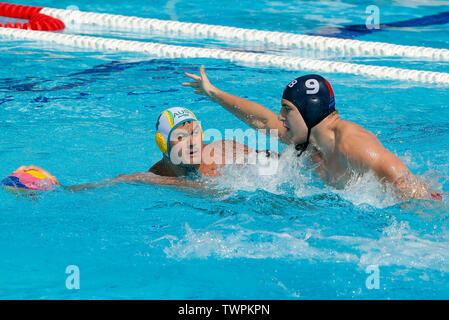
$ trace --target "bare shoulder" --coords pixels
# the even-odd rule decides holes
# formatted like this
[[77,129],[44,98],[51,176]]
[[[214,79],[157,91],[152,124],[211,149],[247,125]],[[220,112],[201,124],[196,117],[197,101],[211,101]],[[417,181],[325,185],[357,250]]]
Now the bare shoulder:
[[373,133],[359,125],[353,122],[345,120],[341,120],[341,123],[339,127],[339,133],[344,136],[351,135],[355,135],[367,138],[368,137],[370,137],[376,140],[377,140],[377,138]]
[[228,145],[229,146],[234,146],[236,141],[228,139],[223,139],[225,140],[216,140],[207,144],[208,146],[213,147],[220,147]]
[[377,147],[382,146],[379,140],[376,135],[357,124],[349,121],[342,120],[342,123],[336,133],[336,138],[338,146],[346,150],[351,149],[355,147],[363,147],[361,146],[370,147]]
[[373,170],[376,175],[381,179],[385,178],[390,182],[396,181],[397,177],[405,173],[410,173],[410,172],[406,165],[392,152],[386,149],[375,135],[367,130],[356,124],[346,121],[347,126],[342,129],[340,134],[339,141],[337,144],[338,151],[345,156],[348,161],[353,165],[361,169],[368,169]]
[[223,164],[231,164],[235,163],[236,159],[241,157],[247,154],[252,150],[246,145],[234,140],[226,139],[224,140],[220,140],[214,141],[206,145],[205,144],[206,155],[210,155],[209,154],[217,159],[219,159],[217,163]]
[[205,145],[206,146],[210,147],[208,148],[222,147],[225,143],[225,141],[231,141],[229,140],[215,140]]
[[377,161],[387,153],[389,153],[389,151],[385,149],[377,137],[371,132],[365,129],[359,125],[349,121],[342,120],[342,122],[336,135],[336,146],[339,153],[345,155],[348,159],[365,166]]
[[235,150],[242,149],[247,150],[248,146],[237,141],[229,139],[226,139],[222,140],[217,140],[207,144],[208,148],[219,148],[224,151],[228,149],[231,150]]

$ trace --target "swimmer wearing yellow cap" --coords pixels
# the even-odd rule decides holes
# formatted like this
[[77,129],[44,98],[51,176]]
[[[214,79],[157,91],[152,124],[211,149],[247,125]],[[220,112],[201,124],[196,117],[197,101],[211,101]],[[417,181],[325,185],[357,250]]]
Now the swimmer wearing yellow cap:
[[163,158],[150,169],[150,172],[164,176],[177,176],[200,177],[201,173],[198,170],[201,165],[201,157],[203,146],[203,134],[201,125],[194,114],[186,108],[178,107],[174,107],[163,111],[159,116],[156,123],[156,134],[155,139],[157,145],[163,154]]
[[[203,133],[201,125],[193,112],[183,107],[174,107],[164,110],[158,117],[156,123],[156,130],[155,141],[163,155],[162,159],[153,165],[148,172],[139,172],[131,174],[123,174],[113,179],[107,179],[99,182],[65,187],[63,188],[74,191],[97,188],[123,181],[161,184],[162,185],[192,185],[196,184],[195,180],[204,176],[215,177],[220,175],[219,169],[229,163],[234,163],[237,156],[247,154],[254,150],[234,140],[218,140],[207,144],[203,144]],[[22,166],[14,172],[25,172],[31,169],[43,173],[51,178],[56,184],[60,185],[59,181],[42,168],[35,166]]]

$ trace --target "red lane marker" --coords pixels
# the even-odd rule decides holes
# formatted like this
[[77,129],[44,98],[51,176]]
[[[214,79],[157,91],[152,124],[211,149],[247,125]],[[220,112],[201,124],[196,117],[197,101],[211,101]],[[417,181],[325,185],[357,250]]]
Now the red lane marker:
[[30,21],[23,24],[19,23],[15,23],[13,26],[11,23],[6,23],[3,27],[0,23],[0,27],[11,28],[16,28],[32,30],[51,31],[56,31],[63,30],[65,27],[64,23],[60,20],[47,15],[41,14],[42,7],[29,6],[12,4],[0,2],[0,16],[21,19],[25,19]]

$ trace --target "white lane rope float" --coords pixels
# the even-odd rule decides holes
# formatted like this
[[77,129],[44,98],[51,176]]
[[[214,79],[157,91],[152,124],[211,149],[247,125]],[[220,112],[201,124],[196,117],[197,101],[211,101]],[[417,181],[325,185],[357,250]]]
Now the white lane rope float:
[[88,25],[112,28],[117,31],[126,30],[145,32],[160,32],[182,36],[250,42],[261,42],[265,44],[280,46],[284,48],[299,48],[333,52],[358,56],[393,56],[415,58],[420,58],[443,61],[449,61],[449,50],[426,47],[398,45],[387,43],[345,39],[278,32],[213,25],[146,18],[80,11],[50,8],[42,8],[41,13],[60,19],[67,25]]
[[[449,84],[449,73],[427,71],[368,65],[267,54],[244,52],[237,52],[228,50],[170,45],[156,43],[126,40],[39,31],[26,30],[25,24],[21,27],[0,28],[0,37],[16,40],[31,40],[86,49],[103,51],[107,50],[127,52],[137,52],[164,58],[208,58],[228,60],[233,62],[274,67],[290,70],[308,70],[329,73],[342,73],[369,76],[385,79],[406,80],[429,83]],[[16,17],[34,10],[41,15],[60,20],[65,24],[86,24],[104,26],[112,28],[120,27],[149,31],[160,31],[182,35],[189,35],[253,41],[262,41],[286,46],[291,45],[317,50],[334,50],[344,52],[385,56],[421,57],[449,61],[449,50],[422,47],[402,46],[382,43],[330,38],[318,36],[310,36],[219,26],[123,16],[70,10],[35,7],[0,3],[2,10],[10,16]]]
[[254,64],[290,70],[308,70],[327,73],[341,73],[368,76],[385,79],[402,80],[407,80],[428,83],[449,84],[449,73],[404,69],[392,67],[379,66],[311,59],[278,55],[230,51],[222,49],[216,49],[170,45],[158,43],[136,41],[77,35],[40,31],[0,28],[0,37],[13,40],[36,40],[54,44],[99,51],[108,51],[135,52],[163,58],[207,58],[227,60],[233,62],[248,64]]

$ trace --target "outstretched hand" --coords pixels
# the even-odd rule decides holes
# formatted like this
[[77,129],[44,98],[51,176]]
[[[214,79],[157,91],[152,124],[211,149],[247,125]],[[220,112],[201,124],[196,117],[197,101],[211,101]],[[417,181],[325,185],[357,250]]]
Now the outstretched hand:
[[37,166],[31,165],[29,166],[22,166],[15,170],[13,173],[17,173],[24,172],[31,170],[34,170],[43,174],[49,178],[54,184],[61,185],[59,181],[52,175],[47,171]]
[[197,94],[201,95],[205,95],[212,99],[213,97],[213,92],[216,88],[211,84],[206,75],[204,66],[203,64],[200,68],[200,76],[193,74],[192,74],[185,72],[184,74],[194,80],[194,81],[190,82],[186,82],[182,83],[182,85],[187,87],[191,87],[194,89],[194,93]]

